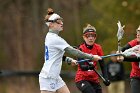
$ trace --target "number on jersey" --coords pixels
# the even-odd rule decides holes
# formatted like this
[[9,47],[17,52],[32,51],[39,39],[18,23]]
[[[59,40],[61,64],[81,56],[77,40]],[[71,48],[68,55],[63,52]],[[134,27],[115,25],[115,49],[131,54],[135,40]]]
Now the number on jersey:
[[48,60],[49,59],[48,48],[49,47],[45,46],[45,60]]

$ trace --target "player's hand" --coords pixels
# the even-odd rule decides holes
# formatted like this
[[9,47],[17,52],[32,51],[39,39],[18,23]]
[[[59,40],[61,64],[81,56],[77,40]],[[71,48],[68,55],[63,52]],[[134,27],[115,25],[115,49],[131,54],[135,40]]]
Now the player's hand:
[[74,66],[78,64],[77,62],[78,61],[73,59],[71,62],[71,65]]
[[124,59],[124,57],[122,56],[118,56],[117,59],[118,62],[122,62]]
[[138,54],[140,54],[140,50],[138,50],[134,51]]
[[101,57],[97,55],[93,55],[93,60],[96,61],[102,60],[102,58]]
[[[117,60],[118,62],[122,62],[124,59],[124,57],[122,56],[117,56]],[[122,53],[122,51],[117,51],[116,54],[118,54]]]

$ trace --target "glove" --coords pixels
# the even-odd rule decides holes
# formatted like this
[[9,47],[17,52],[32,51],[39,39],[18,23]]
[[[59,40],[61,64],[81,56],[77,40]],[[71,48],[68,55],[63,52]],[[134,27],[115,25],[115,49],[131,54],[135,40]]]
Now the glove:
[[94,66],[93,65],[89,65],[88,69],[89,67],[89,70],[93,70],[94,68]]
[[89,70],[89,66],[87,65],[81,65],[80,67],[82,71],[86,71]]

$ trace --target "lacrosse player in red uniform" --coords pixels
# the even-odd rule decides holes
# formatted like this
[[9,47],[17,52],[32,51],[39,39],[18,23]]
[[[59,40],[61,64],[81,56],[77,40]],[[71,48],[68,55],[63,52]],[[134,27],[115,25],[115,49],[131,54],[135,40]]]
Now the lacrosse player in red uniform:
[[136,39],[132,40],[125,45],[122,49],[122,53],[123,52],[125,56],[123,57],[124,56],[118,57],[119,62],[120,61],[127,61],[131,62],[132,68],[130,75],[131,81],[131,90],[132,92],[130,93],[140,93],[140,25],[136,31],[137,35],[136,33]]
[[[92,62],[87,63],[89,62],[82,62],[78,64],[78,68],[75,78],[76,85],[79,90],[83,93],[102,93],[102,89],[100,84],[99,81],[99,77],[95,72],[94,70],[93,72],[93,68],[97,69],[97,61],[90,61]],[[96,55],[102,56],[103,54],[102,48],[99,44],[95,43],[96,37],[97,37],[96,30],[94,27],[89,24],[83,29],[83,38],[85,42],[83,43],[78,47],[79,49],[80,50],[86,53]],[[103,61],[99,61],[100,66],[104,77],[107,78],[107,76],[105,68],[104,63]]]

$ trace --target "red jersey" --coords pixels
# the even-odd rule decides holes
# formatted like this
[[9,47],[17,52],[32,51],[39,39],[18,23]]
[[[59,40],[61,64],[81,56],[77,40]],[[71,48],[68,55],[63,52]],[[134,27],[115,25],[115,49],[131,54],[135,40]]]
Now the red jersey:
[[[132,62],[131,65],[132,65],[132,69],[130,74],[130,78],[135,77],[139,77],[140,79],[140,62]],[[133,47],[140,44],[137,40],[138,39],[135,39],[127,43],[131,46],[132,47]]]
[[[87,80],[92,82],[99,83],[99,78],[97,74],[92,70],[88,71],[82,71],[79,65],[78,64],[78,69],[76,73],[75,82],[77,82],[83,80]],[[102,56],[103,54],[102,47],[98,44],[94,43],[93,48],[92,49],[88,49],[85,44],[85,43],[81,44],[79,47],[81,50],[82,51],[89,54],[97,55]],[[97,62],[94,61],[93,63],[95,67],[96,70],[97,68]]]

